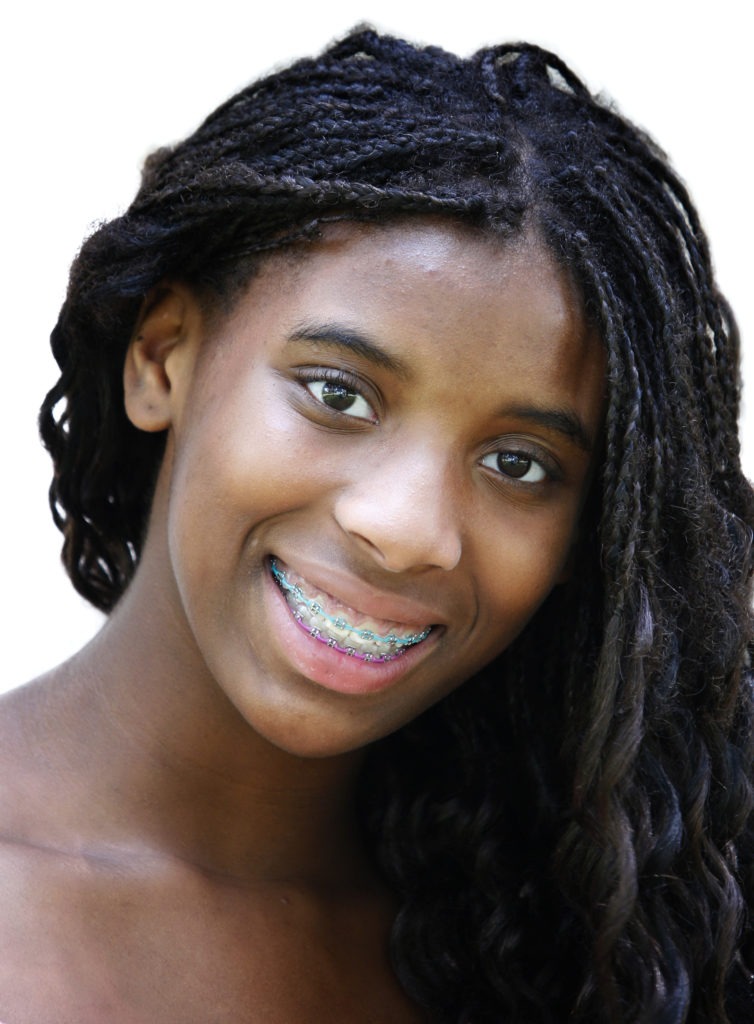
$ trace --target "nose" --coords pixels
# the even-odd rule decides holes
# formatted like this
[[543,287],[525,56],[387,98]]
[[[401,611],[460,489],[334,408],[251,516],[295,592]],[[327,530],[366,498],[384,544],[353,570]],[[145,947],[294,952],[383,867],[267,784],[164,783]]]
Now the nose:
[[419,452],[405,446],[401,451],[388,454],[376,464],[360,465],[354,479],[340,489],[335,501],[334,515],[339,525],[386,570],[396,572],[432,567],[451,570],[458,564],[462,551],[460,495],[446,457],[439,453]]

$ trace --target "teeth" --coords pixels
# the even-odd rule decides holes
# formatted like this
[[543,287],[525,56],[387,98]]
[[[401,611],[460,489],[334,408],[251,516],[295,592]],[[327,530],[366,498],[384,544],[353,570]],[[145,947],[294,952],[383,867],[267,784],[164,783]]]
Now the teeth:
[[401,653],[407,648],[426,638],[430,631],[431,626],[418,633],[400,636],[393,631],[383,635],[369,629],[363,629],[351,624],[341,615],[329,615],[319,600],[309,599],[299,584],[292,584],[273,560],[271,566],[273,577],[283,592],[296,620],[307,629],[312,637],[323,640],[330,647],[336,647],[351,656],[358,656],[366,661],[391,659]]
[[[376,639],[372,631],[358,631],[341,618],[336,621],[326,615],[318,602],[307,606],[304,601],[293,603],[294,615],[308,630],[312,637],[321,638],[331,647],[338,647],[358,653],[370,659],[394,655],[399,648],[397,636],[387,642]],[[296,597],[288,591],[286,595],[290,604]]]

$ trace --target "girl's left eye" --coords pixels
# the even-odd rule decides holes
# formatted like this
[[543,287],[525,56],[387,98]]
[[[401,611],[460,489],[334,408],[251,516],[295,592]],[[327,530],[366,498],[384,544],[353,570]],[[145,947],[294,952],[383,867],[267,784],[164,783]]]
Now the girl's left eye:
[[377,417],[371,406],[361,394],[348,385],[336,381],[319,379],[305,382],[307,389],[317,401],[329,408],[345,415],[364,420],[375,421]]
[[542,464],[526,451],[505,450],[490,453],[482,458],[481,464],[486,467],[502,475],[513,479],[520,483],[531,484],[539,483],[546,479],[548,475]]

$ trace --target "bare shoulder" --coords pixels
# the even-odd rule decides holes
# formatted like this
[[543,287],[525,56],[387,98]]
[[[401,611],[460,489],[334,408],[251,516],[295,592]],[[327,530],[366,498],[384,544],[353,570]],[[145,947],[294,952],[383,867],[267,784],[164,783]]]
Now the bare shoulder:
[[59,669],[0,696],[0,839],[8,841],[31,838],[48,830],[47,819],[54,817],[66,776],[63,762],[64,728],[50,728],[50,720],[56,718],[55,697]]
[[391,912],[368,890],[331,896],[292,883],[256,884],[210,874],[160,848],[113,804],[113,786],[103,783],[105,763],[68,723],[76,708],[62,698],[59,680],[44,680],[0,699],[0,1020],[6,1024],[150,1024],[157,1020],[164,1024],[299,1024],[303,1020],[325,1020],[334,1024],[418,1024],[422,1018],[397,985],[386,955]]
[[46,697],[47,681],[43,678],[0,696],[0,1019],[8,1024],[23,1024],[28,991],[33,991],[29,1012],[54,1004],[53,997],[65,972],[70,942],[61,940],[60,918],[65,919],[69,940],[75,934],[76,922],[59,905],[64,902],[75,905],[82,878],[70,858],[61,857],[55,850],[55,821],[63,778],[55,748],[44,742],[40,728],[45,716],[42,710]]
[[203,877],[189,868],[148,857],[116,857],[110,863],[4,842],[0,847],[0,1020],[8,1024],[129,1024],[222,1024],[229,1020],[257,1024],[299,1024],[303,1020],[326,1020],[335,1024],[419,1024],[424,1019],[399,988],[387,962],[383,930],[374,926],[374,912],[366,899],[363,906],[338,907],[289,885],[246,890]]
[[[92,842],[84,823],[95,808],[83,806],[79,754],[70,758],[68,751],[80,742],[67,730],[65,700],[66,670],[56,670],[0,697],[0,1020],[7,1024],[23,1024],[54,1019],[55,1024],[96,1018],[95,1007],[102,1004],[102,969],[98,962],[97,944],[101,939],[100,928],[91,924],[109,913],[106,907],[118,890],[111,885],[117,874],[86,853]],[[91,993],[91,1012],[69,998],[77,986]]]

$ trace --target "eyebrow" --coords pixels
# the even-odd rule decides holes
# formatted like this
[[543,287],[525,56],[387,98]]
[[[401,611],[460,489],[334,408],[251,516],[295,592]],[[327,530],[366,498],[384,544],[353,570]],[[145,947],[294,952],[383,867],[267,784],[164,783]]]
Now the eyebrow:
[[[367,335],[360,331],[334,323],[316,323],[306,321],[295,327],[288,338],[288,342],[305,342],[359,355],[375,365],[390,371],[403,380],[410,379],[410,372],[406,364],[398,358],[389,354]],[[515,406],[504,409],[503,415],[521,418],[562,435],[588,454],[593,453],[594,445],[582,421],[575,412],[568,410],[544,409],[533,406]]]
[[594,444],[582,421],[577,414],[569,410],[552,410],[529,406],[506,407],[503,415],[524,419],[552,431],[562,434],[590,455],[594,449]]
[[408,367],[401,359],[389,354],[367,335],[357,330],[333,323],[318,323],[304,322],[296,327],[289,336],[288,342],[306,342],[355,354],[405,380],[411,376]]

